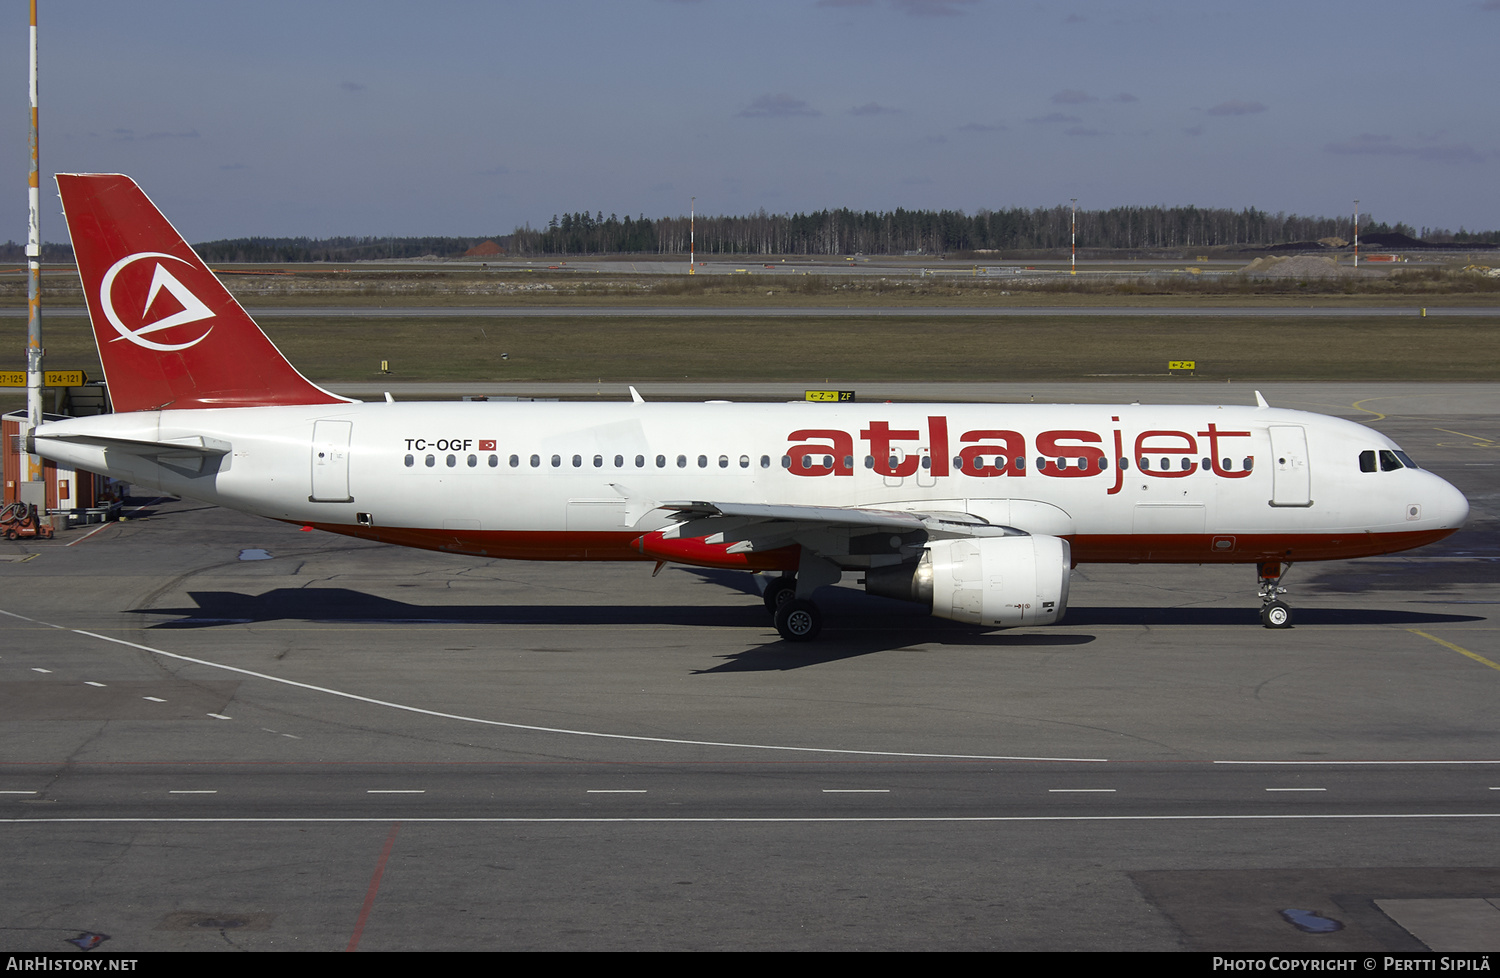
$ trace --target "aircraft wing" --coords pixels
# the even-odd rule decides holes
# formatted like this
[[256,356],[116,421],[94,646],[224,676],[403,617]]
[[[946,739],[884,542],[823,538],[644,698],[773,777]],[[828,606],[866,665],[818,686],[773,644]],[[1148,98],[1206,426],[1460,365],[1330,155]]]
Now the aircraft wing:
[[659,532],[662,539],[701,539],[710,544],[728,544],[727,553],[763,552],[800,544],[820,557],[845,567],[872,565],[899,561],[917,555],[926,542],[941,539],[1025,535],[1020,529],[992,524],[971,514],[940,512],[909,512],[885,509],[692,501],[666,501],[656,506],[674,519],[674,525]]

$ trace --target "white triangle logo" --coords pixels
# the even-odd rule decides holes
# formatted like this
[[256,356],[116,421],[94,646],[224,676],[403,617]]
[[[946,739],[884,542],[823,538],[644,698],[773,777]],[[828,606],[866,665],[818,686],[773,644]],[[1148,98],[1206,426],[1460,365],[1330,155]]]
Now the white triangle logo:
[[113,264],[103,277],[99,296],[104,316],[119,335],[114,342],[123,339],[147,349],[165,352],[185,350],[201,342],[213,330],[211,325],[198,337],[183,343],[158,343],[145,335],[178,326],[214,318],[215,314],[158,260],[141,315],[143,319],[159,293],[164,289],[182,305],[182,309],[155,322],[132,329],[121,320],[114,307],[112,298],[113,284],[117,275],[134,262],[150,258],[172,260],[193,267],[186,259],[159,252],[141,252],[124,257]]
[[141,314],[143,319],[160,291],[165,288],[184,308],[180,311],[134,331],[137,336],[213,317],[214,313],[162,265],[158,262],[147,298]]

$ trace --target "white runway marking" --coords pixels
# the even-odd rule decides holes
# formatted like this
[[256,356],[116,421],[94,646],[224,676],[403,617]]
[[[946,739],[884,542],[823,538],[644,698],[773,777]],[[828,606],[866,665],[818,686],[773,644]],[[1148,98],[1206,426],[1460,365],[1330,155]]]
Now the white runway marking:
[[890,793],[890,789],[822,789],[822,793]]
[[1213,760],[1213,764],[1254,765],[1341,765],[1350,766],[1373,765],[1479,765],[1500,764],[1500,759],[1478,759],[1474,760]]
[[1048,789],[1049,793],[1115,793],[1118,789]]
[[1326,791],[1326,788],[1318,787],[1270,787],[1263,789],[1268,792],[1319,792]]
[[[718,816],[684,817],[662,816],[630,817],[425,817],[397,816],[402,823],[456,824],[541,824],[660,823],[951,823],[1174,822],[1336,820],[1408,820],[1498,819],[1500,813],[1243,814],[1199,815],[1081,815],[1059,816]],[[337,824],[390,823],[392,816],[360,817],[87,817],[65,818],[0,818],[0,824]]]
[[112,523],[104,523],[80,537],[69,542],[64,546],[69,547],[82,542],[97,533],[114,524]]
[[700,747],[709,747],[852,756],[1075,763],[1107,763],[1107,759],[882,751],[708,741],[620,734],[521,724],[455,714],[372,698],[175,653],[105,635],[58,625],[0,609],[2,615],[185,662],[381,707],[443,719],[508,729],[601,739]]

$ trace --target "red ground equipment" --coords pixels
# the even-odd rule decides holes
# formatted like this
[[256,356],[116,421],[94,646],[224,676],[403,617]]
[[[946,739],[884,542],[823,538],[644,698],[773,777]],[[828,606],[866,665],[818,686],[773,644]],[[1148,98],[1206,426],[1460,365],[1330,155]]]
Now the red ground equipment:
[[28,503],[16,502],[0,507],[0,526],[7,540],[38,537],[48,539],[53,537],[54,531],[50,523],[44,523],[40,517],[36,506]]

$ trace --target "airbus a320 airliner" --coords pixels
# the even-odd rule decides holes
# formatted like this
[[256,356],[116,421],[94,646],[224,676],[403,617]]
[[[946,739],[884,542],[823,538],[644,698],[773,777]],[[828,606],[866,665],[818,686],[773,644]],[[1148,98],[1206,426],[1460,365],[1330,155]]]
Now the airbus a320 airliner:
[[1257,393],[1257,406],[645,403],[634,392],[630,403],[362,403],[334,395],[307,380],[289,363],[131,179],[120,174],[59,175],[60,193],[115,414],[45,423],[31,433],[35,451],[57,461],[148,487],[291,523],[398,545],[504,559],[648,561],[772,573],[764,598],[782,639],[812,640],[822,628],[814,593],[854,571],[871,593],[917,602],[937,616],[988,627],[1048,625],[1065,614],[1071,567],[1084,562],[1255,564],[1265,625],[1280,629],[1292,621],[1279,581],[1289,563],[1386,554],[1438,541],[1460,527],[1469,513],[1465,497],[1374,430],[1341,419],[1269,407]]

